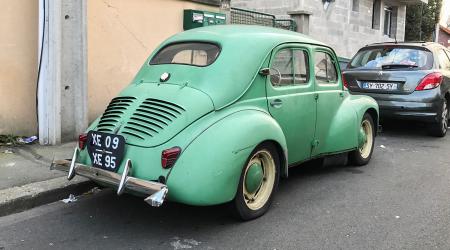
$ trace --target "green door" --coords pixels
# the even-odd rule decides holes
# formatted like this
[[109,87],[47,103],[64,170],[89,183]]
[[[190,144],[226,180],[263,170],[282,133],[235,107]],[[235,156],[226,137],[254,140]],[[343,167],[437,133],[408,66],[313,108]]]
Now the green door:
[[315,47],[313,57],[315,89],[317,94],[317,123],[316,128],[315,143],[312,154],[314,156],[330,153],[336,149],[335,145],[342,145],[342,142],[331,141],[327,141],[327,138],[333,138],[332,133],[338,132],[332,129],[332,122],[341,117],[337,117],[337,113],[344,99],[344,93],[342,84],[340,80],[340,74],[338,68],[337,61],[332,51],[323,47]]
[[314,138],[316,119],[316,102],[314,94],[314,81],[311,76],[310,58],[311,52],[308,48],[294,45],[285,45],[275,49],[271,59],[271,70],[276,73],[267,79],[267,89],[268,109],[271,114],[277,121],[280,125],[286,137],[289,157],[289,164],[291,164],[309,159],[311,156],[311,144]]

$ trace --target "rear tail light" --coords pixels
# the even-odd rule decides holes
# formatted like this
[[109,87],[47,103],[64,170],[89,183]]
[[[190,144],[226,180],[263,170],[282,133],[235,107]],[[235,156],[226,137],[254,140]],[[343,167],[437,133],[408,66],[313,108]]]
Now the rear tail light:
[[346,79],[344,74],[340,75],[342,76],[343,86],[344,86],[344,90],[348,90],[348,83]]
[[442,83],[443,79],[443,75],[440,73],[431,73],[427,75],[426,75],[418,85],[415,90],[418,91],[433,89],[437,87]]
[[86,133],[82,133],[84,134],[80,134],[78,139],[78,143],[79,149],[83,150],[84,149],[86,145],[87,139],[88,138]]
[[179,147],[175,147],[167,149],[166,149],[162,151],[161,158],[161,162],[162,168],[167,169],[171,168],[175,163],[181,152],[181,148]]

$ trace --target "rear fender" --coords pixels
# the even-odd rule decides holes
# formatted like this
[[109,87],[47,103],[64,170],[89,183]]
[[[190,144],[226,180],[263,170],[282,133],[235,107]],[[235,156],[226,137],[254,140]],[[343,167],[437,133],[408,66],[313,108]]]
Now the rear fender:
[[333,120],[327,135],[327,142],[321,153],[323,154],[342,151],[345,150],[350,150],[358,147],[358,137],[360,124],[365,113],[369,112],[372,116],[374,120],[375,130],[378,130],[378,104],[373,98],[366,96],[350,95],[348,94],[342,103]]
[[[186,147],[167,178],[167,184],[169,188],[169,199],[175,201],[193,205],[211,205],[224,203],[230,201],[235,197],[242,169],[250,154],[258,144],[264,141],[274,141],[285,153],[287,149],[285,138],[281,129],[274,119],[264,111],[254,110],[243,110],[231,114],[210,126]],[[282,173],[287,174],[287,167]],[[284,159],[284,154],[279,157]]]
[[379,122],[379,108],[378,104],[375,99],[369,96],[361,95],[350,95],[350,100],[351,104],[357,115],[357,126],[359,127],[365,113],[369,113],[371,115],[374,122],[376,132],[378,132]]

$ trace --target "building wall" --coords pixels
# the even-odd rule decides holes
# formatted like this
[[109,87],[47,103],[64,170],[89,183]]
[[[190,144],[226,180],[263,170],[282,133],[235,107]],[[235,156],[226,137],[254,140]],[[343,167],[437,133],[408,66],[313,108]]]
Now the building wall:
[[[446,32],[441,28],[439,31],[438,42],[439,43],[448,48],[450,48],[450,34]],[[448,30],[450,30],[449,28]]]
[[[88,5],[88,93],[89,121],[93,120],[104,110],[110,99],[128,84],[154,48],[165,39],[174,34],[182,31],[183,19],[183,10],[188,8],[218,11],[218,7],[201,3],[219,4],[214,0],[200,0],[194,1],[172,0],[86,0]],[[0,0],[1,5],[0,14],[0,86],[0,134],[29,135],[37,135],[36,95],[38,56],[39,5],[37,0]]]
[[440,19],[439,24],[445,27],[450,27],[450,1],[448,0],[443,0],[440,14]]
[[218,7],[179,0],[102,0],[88,0],[88,91],[89,121],[93,120],[104,111],[111,98],[117,95],[132,79],[152,51],[165,39],[183,30],[183,9],[198,9],[214,11],[219,11]]
[[38,52],[38,1],[34,0],[0,0],[0,35],[0,134],[34,135],[37,133],[36,102],[36,92]]
[[[352,11],[352,0],[335,0],[325,12],[322,0],[298,0],[300,1],[288,0],[279,1],[277,0],[232,0],[232,6],[255,10],[277,15],[282,18],[290,17],[286,12],[298,10],[307,11],[311,13],[309,21],[309,35],[314,38],[329,45],[334,48],[339,56],[351,57],[356,53],[358,49],[370,43],[386,41],[394,41],[390,37],[383,35],[383,31],[384,15],[380,17],[380,29],[372,29],[372,10],[373,0],[360,0],[359,11]],[[398,5],[396,34],[398,41],[404,41],[404,33],[406,10],[406,5]],[[381,10],[384,10],[384,1],[381,2]],[[386,1],[392,3],[393,1]]]

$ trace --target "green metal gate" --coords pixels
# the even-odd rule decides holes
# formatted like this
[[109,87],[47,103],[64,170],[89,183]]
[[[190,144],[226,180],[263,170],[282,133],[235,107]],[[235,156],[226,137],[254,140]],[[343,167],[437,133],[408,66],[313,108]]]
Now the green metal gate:
[[297,26],[294,20],[290,19],[277,19],[275,15],[259,12],[248,10],[237,8],[231,8],[231,24],[240,24],[257,25],[273,27],[294,31],[296,31]]

